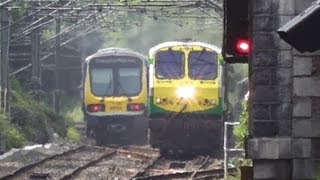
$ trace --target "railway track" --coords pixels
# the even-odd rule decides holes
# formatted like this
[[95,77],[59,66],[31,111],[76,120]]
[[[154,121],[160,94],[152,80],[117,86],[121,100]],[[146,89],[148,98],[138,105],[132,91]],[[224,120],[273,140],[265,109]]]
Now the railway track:
[[[148,146],[107,147],[86,146],[82,146],[62,153],[48,157],[38,162],[28,165],[16,170],[12,173],[1,178],[0,179],[79,179],[133,179],[137,180],[142,179],[223,179],[223,164],[221,160],[217,160],[210,156],[198,156],[190,158],[179,159],[164,157],[160,155],[159,151]],[[229,169],[231,174],[236,171],[233,169]]]

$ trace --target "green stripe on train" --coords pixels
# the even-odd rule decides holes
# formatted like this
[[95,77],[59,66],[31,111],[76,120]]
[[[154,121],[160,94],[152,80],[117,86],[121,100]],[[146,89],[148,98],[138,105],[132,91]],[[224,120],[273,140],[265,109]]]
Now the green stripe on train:
[[[169,113],[168,111],[155,105],[153,102],[153,96],[149,96],[148,99],[148,114],[164,114]],[[219,103],[219,105],[217,107],[213,108],[203,111],[197,111],[192,113],[198,113],[212,115],[221,115],[223,112],[223,108],[222,103]],[[222,102],[222,98],[219,98],[219,102]]]

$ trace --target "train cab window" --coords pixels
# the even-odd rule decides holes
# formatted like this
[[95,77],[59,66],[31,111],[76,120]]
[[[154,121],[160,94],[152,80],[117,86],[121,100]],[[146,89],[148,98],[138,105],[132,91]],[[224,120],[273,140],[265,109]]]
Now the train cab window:
[[98,96],[109,96],[113,94],[114,87],[113,76],[113,71],[111,68],[107,68],[103,67],[104,68],[92,68],[90,74],[91,72],[91,85],[92,93]]
[[184,73],[184,53],[180,51],[174,51],[170,50],[168,51],[160,51],[156,53],[155,57],[155,61],[156,77],[160,79],[178,79],[183,77]]
[[192,51],[189,53],[188,60],[189,77],[192,79],[211,80],[215,79],[217,76],[217,55],[215,52],[202,50],[204,51]]
[[119,82],[118,93],[121,95],[135,95],[139,93],[141,89],[141,69],[138,67],[130,67],[126,68],[122,67],[123,68],[119,68]]

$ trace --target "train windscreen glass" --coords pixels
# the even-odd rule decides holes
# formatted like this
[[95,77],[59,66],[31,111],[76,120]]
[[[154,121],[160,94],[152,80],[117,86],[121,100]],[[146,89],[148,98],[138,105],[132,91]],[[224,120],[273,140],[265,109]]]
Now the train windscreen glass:
[[118,91],[120,95],[134,95],[139,93],[141,89],[141,72],[140,74],[141,69],[137,67],[130,67],[124,68],[126,67],[122,67],[120,68],[119,69],[119,85],[118,87],[119,91]]
[[92,93],[98,96],[111,96],[113,93],[114,88],[113,75],[113,69],[109,68],[92,68],[91,71],[91,87]]
[[178,79],[183,77],[184,73],[184,53],[180,51],[175,51],[169,50],[167,51],[160,51],[156,53],[155,57],[155,61],[156,77],[160,79]]
[[106,57],[101,57],[93,59],[89,64],[91,77],[91,85],[92,93],[98,96],[132,96],[137,95],[140,93],[142,85],[141,79],[142,73],[142,61],[136,57],[122,56],[108,56]]
[[209,51],[192,51],[189,53],[188,60],[189,77],[192,79],[208,80],[212,80],[216,78],[217,76],[217,55],[215,52]]

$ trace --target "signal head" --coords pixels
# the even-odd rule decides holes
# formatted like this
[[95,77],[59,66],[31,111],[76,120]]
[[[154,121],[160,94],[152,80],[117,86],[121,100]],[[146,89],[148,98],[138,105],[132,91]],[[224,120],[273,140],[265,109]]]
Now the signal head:
[[249,53],[250,48],[250,44],[248,39],[237,39],[236,42],[236,51],[239,53],[244,55]]

